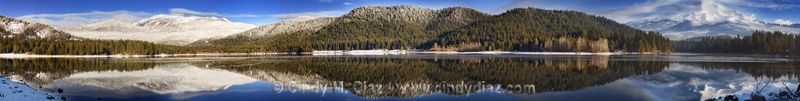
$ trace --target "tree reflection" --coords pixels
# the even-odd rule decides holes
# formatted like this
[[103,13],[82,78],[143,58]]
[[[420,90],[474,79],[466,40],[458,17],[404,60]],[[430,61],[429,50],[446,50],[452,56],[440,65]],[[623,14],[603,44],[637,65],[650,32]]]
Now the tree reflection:
[[[195,65],[210,65],[251,76],[265,81],[280,82],[288,82],[292,80],[310,85],[318,81],[325,83],[337,81],[343,81],[345,89],[359,96],[372,98],[383,97],[414,97],[439,92],[447,94],[459,95],[473,93],[486,88],[486,87],[474,87],[468,92],[447,90],[453,88],[439,87],[420,88],[413,94],[404,94],[399,90],[390,88],[382,89],[384,93],[361,93],[363,89],[359,88],[364,82],[392,87],[414,84],[419,85],[458,84],[463,81],[469,84],[499,84],[504,89],[508,89],[506,85],[528,84],[537,86],[535,92],[519,92],[530,94],[538,92],[565,91],[579,90],[589,87],[605,84],[623,78],[634,75],[658,73],[670,62],[658,61],[607,61],[608,57],[598,56],[588,60],[572,59],[536,59],[502,58],[460,59],[408,59],[386,58],[349,58],[345,57],[333,58],[308,58],[294,59],[284,62],[259,62],[259,60],[247,61],[235,61],[211,63],[199,63]],[[268,58],[266,61],[275,61]],[[266,77],[263,73],[271,75]],[[379,92],[377,91],[363,91],[367,92]]]

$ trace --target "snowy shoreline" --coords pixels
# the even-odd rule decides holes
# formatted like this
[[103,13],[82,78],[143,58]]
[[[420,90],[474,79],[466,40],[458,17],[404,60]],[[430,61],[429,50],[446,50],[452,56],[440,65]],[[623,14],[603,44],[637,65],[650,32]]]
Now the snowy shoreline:
[[10,88],[7,90],[0,90],[0,101],[39,101],[50,100],[49,98],[55,99],[59,99],[61,97],[56,97],[39,91],[25,84],[20,83],[4,77],[0,76],[0,81],[2,81],[0,84],[0,88],[4,89],[6,88]]
[[169,54],[147,55],[124,55],[120,54],[112,55],[38,55],[28,54],[6,53],[0,53],[0,58],[8,58],[12,59],[17,58],[134,58],[155,57],[169,57],[190,56],[230,56],[251,55],[273,55],[282,54],[280,53],[208,53],[186,54]]
[[[529,55],[613,55],[636,54],[641,54],[643,53],[621,52],[601,52],[597,53],[587,52],[530,52],[508,51],[487,51],[467,52],[445,51],[418,51],[396,50],[353,50],[349,51],[339,50],[323,50],[321,51],[313,51],[311,55],[393,55],[416,54],[454,54],[459,55],[457,54],[472,55],[476,54],[497,55],[506,54]],[[649,54],[648,52],[643,54]]]
[[479,52],[414,52],[412,53],[423,54],[510,54],[529,55],[620,55],[625,54],[627,53],[615,52],[602,52],[598,53],[584,52],[522,52],[502,51],[481,51]]
[[[418,54],[453,54],[457,55],[461,54],[466,55],[474,55],[478,54],[491,55],[513,54],[520,55],[614,55],[637,54],[641,54],[643,53],[623,52],[602,52],[598,53],[584,52],[526,52],[504,51],[490,51],[468,52],[442,51],[416,51],[394,50],[357,50],[345,51],[337,50],[335,51],[321,51],[305,52],[300,54],[315,55],[323,56],[326,55],[395,55]],[[256,53],[207,53],[185,54],[169,54],[147,55],[125,55],[121,54],[111,55],[41,55],[29,54],[7,53],[0,53],[0,58],[8,58],[12,59],[17,58],[135,58],[158,57],[169,57],[192,56],[231,56],[254,55],[270,55],[293,54],[291,53],[269,53],[260,52]]]

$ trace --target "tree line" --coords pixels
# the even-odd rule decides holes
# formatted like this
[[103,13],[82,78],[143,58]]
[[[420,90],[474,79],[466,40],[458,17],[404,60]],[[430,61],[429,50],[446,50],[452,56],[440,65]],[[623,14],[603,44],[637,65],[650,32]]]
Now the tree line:
[[749,36],[741,37],[737,36],[733,38],[705,37],[702,37],[698,40],[692,40],[692,39],[676,41],[673,45],[676,49],[676,51],[687,52],[712,53],[744,54],[757,54],[780,55],[789,55],[796,56],[800,55],[800,36],[792,34],[776,31],[768,32],[770,31],[755,31]]
[[165,54],[188,53],[195,53],[194,49],[177,46],[156,44],[150,42],[129,40],[63,40],[49,39],[31,38],[27,39],[17,38],[8,38],[4,37],[0,39],[0,53],[27,53],[45,55],[103,55],[124,54],[147,55]]

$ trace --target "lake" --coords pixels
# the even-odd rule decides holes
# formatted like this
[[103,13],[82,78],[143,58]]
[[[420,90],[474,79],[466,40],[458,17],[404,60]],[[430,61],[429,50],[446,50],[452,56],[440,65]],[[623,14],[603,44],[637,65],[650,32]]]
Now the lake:
[[[64,96],[70,100],[120,100],[143,101],[171,100],[372,100],[577,100],[700,100],[734,94],[747,94],[757,91],[765,93],[797,88],[800,75],[800,62],[790,59],[763,57],[694,54],[648,55],[577,56],[573,55],[454,55],[413,54],[409,55],[343,56],[264,56],[242,57],[186,57],[164,58],[52,58],[0,59],[0,76],[25,83],[42,92],[58,96]],[[55,92],[56,89],[63,89],[62,93]]]

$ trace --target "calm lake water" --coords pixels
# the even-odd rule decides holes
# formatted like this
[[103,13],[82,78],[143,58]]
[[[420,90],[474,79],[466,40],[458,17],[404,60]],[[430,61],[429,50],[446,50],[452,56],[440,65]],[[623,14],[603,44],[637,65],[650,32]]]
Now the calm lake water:
[[765,92],[782,90],[785,82],[792,89],[797,87],[800,74],[800,62],[791,59],[681,54],[667,55],[588,56],[508,55],[401,55],[379,56],[275,56],[253,57],[197,57],[175,58],[130,58],[126,59],[106,58],[0,59],[0,76],[25,83],[43,92],[48,92],[58,89],[64,89],[63,93],[54,92],[49,94],[64,96],[71,100],[121,100],[144,101],[167,100],[375,100],[568,100],[699,100],[719,97],[725,95],[750,93],[756,90],[756,85],[766,83]]

